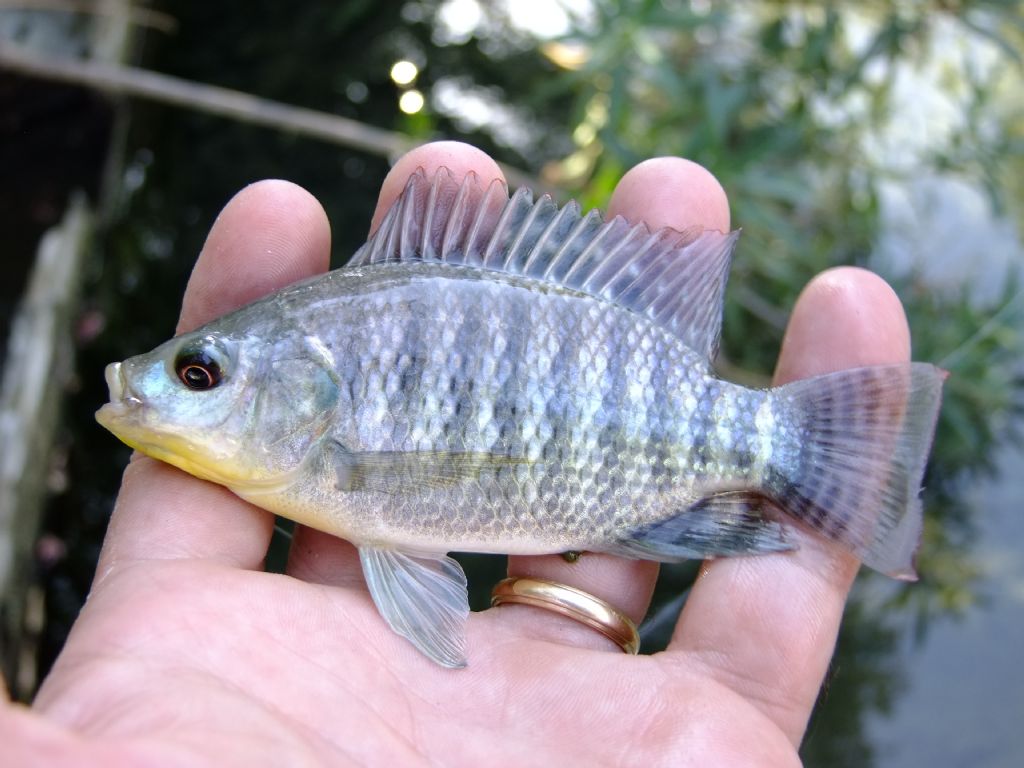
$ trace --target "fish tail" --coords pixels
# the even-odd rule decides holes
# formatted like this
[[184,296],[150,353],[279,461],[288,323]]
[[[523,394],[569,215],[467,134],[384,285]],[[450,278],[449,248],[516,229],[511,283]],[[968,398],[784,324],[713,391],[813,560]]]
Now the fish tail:
[[786,384],[772,393],[782,418],[766,479],[767,490],[789,513],[858,556],[868,566],[895,578],[916,580],[914,558],[922,531],[922,508],[918,495],[935,428],[946,372],[929,364],[915,363],[852,369]]

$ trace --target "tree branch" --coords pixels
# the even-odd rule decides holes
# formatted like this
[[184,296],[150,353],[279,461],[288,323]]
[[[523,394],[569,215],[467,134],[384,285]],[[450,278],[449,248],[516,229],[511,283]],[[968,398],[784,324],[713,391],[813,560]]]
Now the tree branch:
[[[193,82],[143,69],[74,58],[45,57],[29,52],[23,46],[0,42],[0,66],[27,75],[85,86],[113,94],[137,97],[209,113],[346,146],[390,158],[403,154],[421,142],[402,133],[381,129],[344,117],[286,104],[228,88]],[[502,164],[502,169],[510,186],[539,187],[537,180],[525,171]]]

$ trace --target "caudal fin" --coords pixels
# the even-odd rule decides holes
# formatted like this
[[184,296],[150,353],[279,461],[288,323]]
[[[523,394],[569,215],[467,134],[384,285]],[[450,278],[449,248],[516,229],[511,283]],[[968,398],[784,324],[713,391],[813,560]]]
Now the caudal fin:
[[774,392],[778,411],[788,431],[780,437],[768,472],[767,489],[786,510],[819,532],[846,547],[870,567],[896,578],[915,580],[914,557],[921,536],[922,515],[919,491],[934,432],[946,372],[928,364],[915,363],[853,369],[786,384]]

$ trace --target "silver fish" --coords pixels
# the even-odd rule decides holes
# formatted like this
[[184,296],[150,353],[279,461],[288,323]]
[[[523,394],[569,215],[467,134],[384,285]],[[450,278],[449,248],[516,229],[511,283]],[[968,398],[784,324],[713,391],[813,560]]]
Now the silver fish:
[[387,623],[435,662],[452,668],[466,664],[464,629],[468,606],[465,575],[449,550],[535,554],[583,550],[661,561],[783,551],[794,547],[788,528],[794,518],[851,551],[871,567],[899,578],[914,578],[912,561],[923,524],[918,491],[933,435],[944,373],[929,364],[909,364],[852,369],[760,392],[720,380],[712,373],[734,233],[658,230],[551,202],[520,189],[511,199],[501,183],[485,185],[472,175],[460,181],[443,169],[431,177],[416,172],[376,233],[344,268],[288,287],[136,357],[107,367],[110,400],[96,418],[129,446],[231,490],[267,510],[349,540],[357,546],[371,595]]

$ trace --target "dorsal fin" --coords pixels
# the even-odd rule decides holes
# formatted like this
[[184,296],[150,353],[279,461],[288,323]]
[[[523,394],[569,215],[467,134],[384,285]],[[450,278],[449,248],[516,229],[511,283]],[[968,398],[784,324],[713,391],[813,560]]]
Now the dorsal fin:
[[667,227],[652,232],[644,223],[632,224],[619,216],[606,223],[596,209],[583,215],[574,200],[560,208],[546,195],[534,202],[530,189],[519,189],[510,199],[505,185],[497,180],[485,185],[473,172],[459,181],[444,167],[429,177],[418,168],[369,241],[351,258],[350,266],[414,260],[439,261],[513,273],[552,282],[610,301],[647,317],[682,338],[694,350],[710,358],[716,354],[730,257],[739,234],[691,228],[681,232]]

